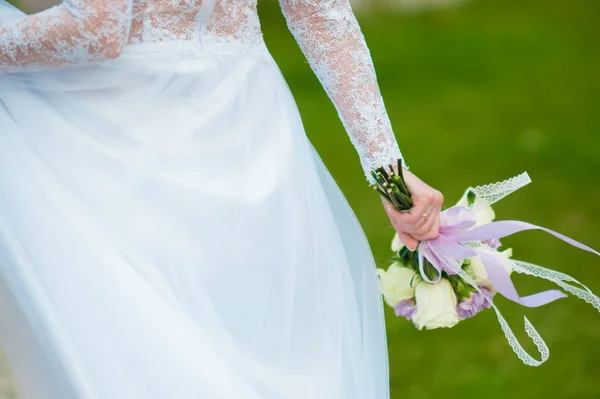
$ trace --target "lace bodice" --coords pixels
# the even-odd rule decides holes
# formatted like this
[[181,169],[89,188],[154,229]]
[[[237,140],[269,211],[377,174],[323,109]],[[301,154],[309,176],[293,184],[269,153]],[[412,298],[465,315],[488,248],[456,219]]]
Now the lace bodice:
[[[255,0],[126,0],[65,0],[62,4],[39,13],[0,25],[0,72],[25,71],[72,66],[108,60],[119,56],[126,46],[140,43],[173,40],[202,40],[203,46],[216,53],[238,51],[254,54],[265,50]],[[374,167],[391,163],[401,156],[380,92],[369,50],[348,0],[279,0],[288,25],[336,108],[345,127],[358,153],[368,181],[374,183],[368,172]],[[205,6],[202,1],[211,4],[208,16],[200,17]]]

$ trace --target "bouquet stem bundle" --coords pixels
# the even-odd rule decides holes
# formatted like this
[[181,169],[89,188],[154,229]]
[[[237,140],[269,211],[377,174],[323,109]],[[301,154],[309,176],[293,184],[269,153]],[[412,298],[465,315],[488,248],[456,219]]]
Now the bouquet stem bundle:
[[371,186],[374,190],[378,192],[381,196],[392,204],[397,211],[407,211],[412,207],[413,203],[410,194],[406,185],[402,170],[402,160],[398,158],[397,165],[397,173],[391,164],[389,166],[389,173],[382,165],[371,171],[371,175],[377,183]]

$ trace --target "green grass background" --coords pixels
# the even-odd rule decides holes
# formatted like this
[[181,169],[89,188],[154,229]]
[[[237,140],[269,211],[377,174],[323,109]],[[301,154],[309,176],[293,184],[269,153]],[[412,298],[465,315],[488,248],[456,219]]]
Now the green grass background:
[[[444,193],[448,205],[457,200],[467,186],[495,182],[527,170],[534,182],[496,205],[498,219],[521,219],[556,230],[600,249],[600,11],[599,0],[474,0],[461,6],[415,14],[392,12],[385,8],[357,14],[373,56],[379,81],[398,141],[413,172]],[[538,309],[525,309],[499,298],[496,302],[527,349],[536,350],[523,331],[523,315],[527,315],[545,339],[552,353],[548,362],[537,369],[523,365],[509,347],[491,310],[452,329],[421,332],[386,309],[390,355],[392,399],[462,398],[587,399],[600,398],[600,313],[582,301],[571,297]],[[376,261],[384,261],[390,254],[388,245],[393,232],[375,194],[367,187],[355,153],[332,106],[291,37],[275,1],[258,2],[267,44],[282,70],[297,101],[308,135],[349,200],[370,240]],[[575,249],[541,232],[526,232],[502,241],[514,249],[515,257],[569,273],[600,294],[600,258]],[[552,287],[549,283],[521,276],[514,278],[522,295]]]

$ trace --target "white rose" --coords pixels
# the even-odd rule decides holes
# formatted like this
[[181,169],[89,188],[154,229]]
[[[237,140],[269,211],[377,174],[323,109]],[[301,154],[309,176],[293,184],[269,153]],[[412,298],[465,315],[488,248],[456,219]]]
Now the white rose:
[[472,228],[483,225],[491,223],[495,218],[495,214],[491,205],[485,198],[475,197],[474,203],[469,207],[468,194],[473,189],[469,188],[465,192],[461,198],[456,205],[462,207],[471,209],[473,213],[476,220],[476,224]]
[[400,239],[398,233],[395,233],[395,234],[391,243],[391,248],[393,252],[397,252],[399,251],[405,246]]
[[[483,263],[479,256],[470,257],[470,266],[473,278],[478,285],[493,288],[486,271]],[[500,252],[486,246],[479,246],[478,250],[495,257],[500,261],[509,275],[513,272],[513,264],[510,258],[512,255],[512,248]]]
[[495,214],[490,204],[486,199],[482,198],[476,198],[476,199],[471,208],[476,220],[476,226],[480,226],[491,223],[495,218]]
[[447,279],[442,278],[440,281],[434,284],[424,283],[419,284],[416,288],[416,311],[412,318],[412,320],[418,329],[433,329],[445,327],[452,327],[459,322],[459,317],[456,310],[457,302],[457,298],[451,285]]
[[[387,271],[381,269],[377,269],[377,273],[379,277],[380,288],[385,300],[387,304],[393,307],[400,302],[414,297],[415,293],[415,289],[414,286],[421,280],[417,280],[416,273],[414,270],[403,266],[398,262],[391,264]],[[411,288],[411,280],[413,284]]]

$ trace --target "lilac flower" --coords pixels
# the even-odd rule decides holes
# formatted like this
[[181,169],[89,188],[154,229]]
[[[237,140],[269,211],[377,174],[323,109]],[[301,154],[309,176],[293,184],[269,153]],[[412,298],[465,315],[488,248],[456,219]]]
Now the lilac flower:
[[405,318],[410,321],[412,317],[416,310],[416,304],[414,299],[409,299],[402,301],[398,302],[394,307],[396,316],[401,316]]
[[471,294],[471,296],[462,300],[457,306],[457,312],[461,320],[463,320],[472,317],[479,312],[485,308],[490,308],[491,304],[487,301],[484,295],[491,299],[493,298],[494,292],[484,287],[480,287],[481,293],[477,291]]

